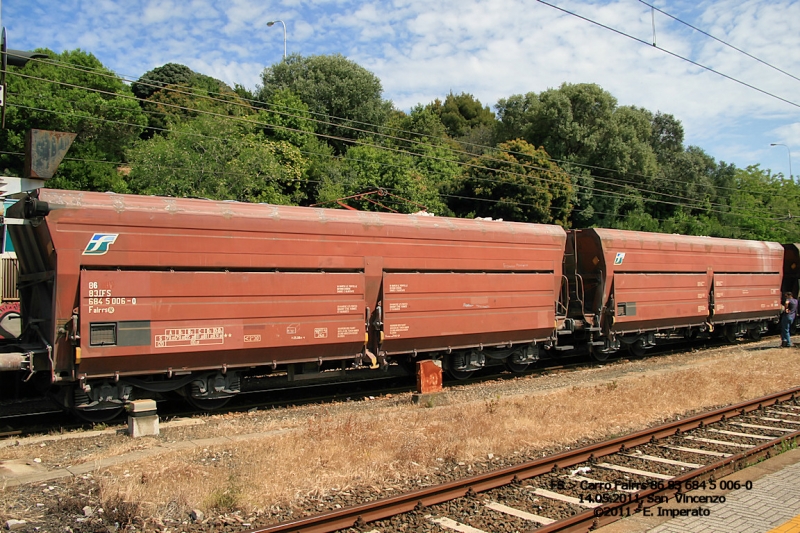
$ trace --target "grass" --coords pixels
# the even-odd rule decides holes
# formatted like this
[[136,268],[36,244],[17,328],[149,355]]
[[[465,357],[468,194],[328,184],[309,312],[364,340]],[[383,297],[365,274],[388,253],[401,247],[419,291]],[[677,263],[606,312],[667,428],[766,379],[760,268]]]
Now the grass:
[[783,441],[775,447],[775,451],[776,455],[784,453],[793,450],[797,448],[797,439],[788,439]]
[[[749,350],[745,347],[730,347],[709,355],[669,356],[678,363],[671,368],[643,373],[632,372],[605,377],[612,367],[586,372],[581,383],[544,391],[552,376],[525,379],[526,393],[505,394],[487,385],[482,398],[472,390],[470,399],[462,401],[458,390],[448,392],[448,404],[427,408],[393,400],[315,406],[296,419],[285,421],[294,431],[202,449],[176,451],[134,464],[111,468],[100,477],[100,490],[106,499],[116,498],[148,516],[177,511],[184,514],[193,508],[220,512],[237,511],[270,513],[290,508],[301,500],[323,500],[330,495],[357,487],[371,487],[377,498],[407,487],[406,480],[425,477],[446,465],[467,469],[475,463],[486,463],[490,455],[497,458],[559,446],[572,446],[580,441],[629,432],[698,410],[734,403],[800,384],[800,359],[793,350]],[[236,420],[259,432],[258,419],[244,414],[225,422],[234,426]],[[274,429],[274,418],[262,423]],[[139,474],[125,476],[125,470]]]

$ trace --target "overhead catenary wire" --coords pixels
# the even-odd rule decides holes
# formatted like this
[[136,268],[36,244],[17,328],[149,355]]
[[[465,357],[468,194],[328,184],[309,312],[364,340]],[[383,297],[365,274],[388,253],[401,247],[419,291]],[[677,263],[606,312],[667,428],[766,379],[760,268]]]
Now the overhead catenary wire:
[[[608,191],[598,191],[590,187],[577,185],[580,188],[584,188],[592,191],[595,196],[629,199],[662,203],[684,207],[680,204],[665,202]],[[462,165],[482,170],[487,170],[505,175],[526,177],[526,175],[513,172],[503,169],[497,169],[469,163],[461,163]],[[468,198],[474,201],[489,201],[495,203],[505,203],[525,207],[540,207],[532,204],[516,201],[486,199],[477,197]],[[26,108],[58,114],[69,115],[71,113],[55,111],[16,104],[8,104],[15,107]],[[89,119],[129,126],[141,126],[139,125],[95,117],[84,117]],[[206,138],[225,141],[227,139],[200,134],[184,132],[183,133],[200,138]],[[474,178],[480,181],[495,183],[509,183],[505,180],[486,178]],[[418,155],[411,153],[364,143],[359,144],[376,147],[409,155]],[[741,230],[749,230],[750,228],[742,226],[733,226],[720,224],[720,227]],[[758,216],[754,218],[776,222],[784,218],[770,218]],[[625,217],[630,215],[605,213],[593,210],[596,214],[604,214],[608,216],[620,216]],[[467,198],[462,196],[439,193],[440,197]],[[586,211],[590,208],[574,209],[570,212],[577,213]],[[564,209],[564,206],[549,206],[550,210]],[[716,211],[720,214],[737,216],[736,213]],[[651,216],[651,220],[664,222],[665,220]],[[702,212],[715,211],[699,207]],[[167,131],[171,130],[160,128],[159,129]]]
[[[667,205],[700,209],[723,214],[731,214],[731,212],[706,208],[700,205],[686,205],[682,203],[643,197],[633,197],[628,194],[611,191],[598,191],[596,187],[592,187],[575,183],[574,187],[590,191],[594,194],[601,193],[606,196],[611,196],[626,199],[641,199],[642,201]],[[346,138],[323,134],[315,134],[324,138],[357,144],[394,152],[405,155],[419,156],[419,154],[398,149]],[[433,156],[424,156],[430,159],[450,162],[463,166],[481,170],[487,170],[520,177],[526,177],[526,175],[493,168],[466,162],[451,161]],[[135,127],[144,127],[136,124],[87,116],[87,119]],[[16,104],[9,104],[10,106],[45,112],[51,112],[57,114],[70,115],[70,113],[53,111],[42,108],[38,108]],[[553,170],[520,162],[521,167],[552,174]],[[214,116],[240,119],[243,117],[234,117],[208,112],[202,112]],[[181,132],[191,136],[214,138],[210,136],[188,132]],[[255,121],[245,120],[253,125],[268,126],[272,125]],[[613,186],[620,186],[610,182],[606,182],[594,177],[594,181]],[[552,179],[540,177],[543,181],[559,184]],[[562,170],[566,174],[575,178],[582,177]],[[509,163],[506,161],[493,159],[492,162]],[[493,181],[487,178],[476,178],[483,181]],[[171,131],[166,128],[155,128],[164,131]],[[302,132],[291,128],[285,128],[291,131]],[[644,190],[639,189],[639,192],[651,192]],[[496,183],[508,183],[501,181],[496,181]],[[176,106],[183,109],[182,106]]]
[[[504,203],[522,207],[538,207],[538,206],[516,200],[512,201],[478,197],[470,197],[459,195],[443,193],[437,194],[442,198],[451,198],[461,200],[467,200],[482,203],[491,203],[493,204]],[[223,174],[228,175],[232,174],[249,175],[248,173],[225,170],[215,170],[180,167],[164,166],[163,170],[189,170],[206,174]],[[638,213],[625,214],[604,212],[595,210],[591,208],[585,208],[581,209],[573,207],[571,213],[582,213],[590,210],[595,214],[626,219]],[[80,162],[104,163],[114,165],[123,165],[126,163],[120,162],[115,162],[78,158],[65,158],[65,160]],[[284,180],[288,182],[297,181],[301,181],[305,183],[321,183],[317,180],[302,179],[297,178]],[[749,230],[750,228],[739,226],[735,226],[720,224],[722,228],[738,230]],[[24,156],[23,152],[14,152],[0,151],[1,154]],[[652,217],[652,220],[656,222],[668,222],[668,219]],[[787,234],[789,233],[784,230],[780,230]],[[389,190],[395,189],[383,187]],[[550,207],[551,210],[556,207]]]
[[[729,211],[710,210],[704,206],[688,206],[679,203],[662,201],[650,198],[644,198],[632,197],[628,194],[611,191],[599,191],[595,188],[576,184],[577,188],[582,188],[593,191],[593,195],[601,197],[611,197],[637,199],[647,202],[663,203],[669,205],[684,207],[688,207],[692,209],[698,209],[702,211],[709,211],[716,212],[720,214],[736,214]],[[364,144],[381,149],[394,151],[408,155],[418,156],[418,154],[395,149],[388,147],[366,143],[359,141],[326,135],[318,134],[317,135],[331,139],[335,139],[347,142],[354,142],[357,144]],[[201,113],[216,115],[226,118],[235,119],[242,119],[242,117],[232,117],[194,109],[195,108],[186,108],[182,106],[175,106],[177,107]],[[107,119],[98,119],[98,120],[136,127],[144,127],[136,124],[123,123],[119,121],[111,121]],[[551,172],[550,170],[523,164],[522,166],[526,166],[546,172]],[[36,110],[47,112],[51,112],[50,110],[35,108],[29,108]],[[463,166],[469,166],[469,163],[457,162]],[[202,137],[202,135],[185,132],[188,135],[196,135]],[[510,172],[501,170],[500,172],[508,175]],[[483,169],[496,171],[498,170],[485,167]],[[477,178],[486,181],[492,181],[485,178]],[[248,121],[248,122],[265,125],[254,121]],[[552,181],[542,177],[543,181]],[[780,220],[784,217],[782,217],[770,220]],[[92,119],[91,115],[83,118]],[[39,78],[42,81],[53,81]],[[60,114],[71,115],[70,113],[58,113]],[[504,183],[501,181],[495,181],[498,183]],[[21,108],[27,106],[17,106]],[[442,158],[432,158],[436,160]],[[301,130],[292,130],[296,132]],[[562,207],[555,207],[559,209]],[[167,129],[162,130],[169,131]]]
[[795,107],[800,108],[800,103],[795,102],[786,98],[782,97],[744,81],[702,64],[689,58],[667,49],[612,27],[553,4],[543,0],[536,0],[537,2],[600,27],[618,34],[627,38],[656,49],[674,57],[687,62],[698,67],[746,87]]
[[[538,207],[531,204],[517,201],[497,200],[483,198],[471,197],[470,200],[476,201],[498,203],[508,203],[519,206],[528,207]],[[749,230],[750,228],[740,226],[720,225],[728,229]],[[598,211],[593,211],[597,214],[604,214],[610,216],[621,216],[624,218],[631,215],[605,213]],[[124,125],[134,125],[127,123],[122,123],[118,121],[110,121],[106,119],[99,119],[96,117],[86,117],[86,118],[118,123]],[[496,179],[480,178],[481,181],[486,181],[500,183],[504,183],[503,180]],[[191,134],[198,137],[208,138],[220,140],[225,139],[199,134]],[[466,197],[453,195],[440,194],[441,197],[448,197],[466,199]],[[573,209],[572,213],[579,213],[585,211],[590,208],[582,209]],[[38,109],[44,111],[68,115],[70,113],[60,112],[55,112],[50,110]],[[564,206],[551,206],[550,209],[562,209]],[[500,174],[514,174],[507,171],[499,170]],[[666,220],[652,217],[653,221],[659,221],[663,222]],[[194,171],[209,172],[198,169],[191,169]],[[481,167],[489,170],[493,170],[497,171],[499,169],[490,169],[487,167]],[[171,168],[165,166],[165,170]],[[220,171],[221,174],[227,171]]]
[[638,0],[643,4],[658,12],[722,44],[768,67],[794,79],[800,82],[800,78],[754,55],[749,53],[744,50],[733,45],[689,23],[684,21],[677,17],[643,0]]
[[[666,202],[657,200],[650,198],[641,198],[635,197],[622,193],[615,193],[612,191],[600,191],[595,188],[585,187],[586,189],[593,190],[595,195],[602,196],[606,196],[610,195],[624,198],[626,197],[640,199],[646,202],[651,202],[664,203],[681,207],[687,207],[691,209],[695,209],[707,212],[716,212],[722,214],[733,214],[729,211],[710,210],[704,205],[689,205],[673,202]],[[186,110],[201,113],[214,114],[205,111],[183,106],[177,106],[173,104],[166,104],[162,103],[162,105],[172,106]],[[370,145],[376,148],[384,149],[388,149],[402,153],[419,157],[417,153],[393,149],[378,145]],[[107,91],[103,91],[70,84],[66,84],[71,86],[90,90],[94,90],[115,96],[125,97],[128,95],[121,95]],[[337,139],[346,142],[355,142],[355,144],[365,144],[365,143],[344,138],[339,138],[331,136],[327,136],[320,134],[315,134],[322,137],[326,137],[330,139]],[[650,191],[639,189],[640,192],[647,192],[654,194],[665,196],[671,196],[675,197],[675,195],[667,195],[658,191]],[[549,172],[551,170],[529,165],[522,164],[522,166],[539,170],[545,172]],[[594,176],[595,180],[607,185],[617,187],[621,186],[616,183],[602,182],[598,177]],[[392,137],[403,142],[416,142],[409,139]],[[356,128],[349,127],[352,129],[375,135],[374,131],[357,130]],[[230,119],[241,119],[241,117],[232,117],[225,115],[218,115]],[[38,78],[44,81],[48,81],[54,83],[60,83],[64,84],[64,82],[59,82]],[[274,125],[261,123],[261,125],[272,127],[277,127]],[[196,93],[191,91],[192,96],[202,97]],[[228,104],[234,103],[226,100],[221,101]],[[298,130],[292,130],[302,133],[310,133]],[[729,206],[722,204],[721,206],[730,208]],[[327,124],[336,125],[328,121]],[[464,164],[456,161],[455,162],[462,165]],[[283,129],[291,130],[291,128],[285,128]],[[487,169],[495,171],[498,169]],[[111,76],[112,75],[103,73],[105,75]],[[128,98],[135,98],[132,95]],[[384,136],[392,139],[391,136]],[[420,136],[415,133],[414,136]],[[141,127],[140,124],[135,126]],[[581,187],[578,183],[579,189]]]
[[[163,106],[184,111],[189,111],[225,119],[242,121],[254,125],[274,128],[301,133],[309,133],[302,130],[260,122],[244,116],[232,116],[170,103],[158,102]],[[14,72],[14,74],[26,78],[53,83],[126,99],[140,100],[134,96],[130,95],[123,95],[100,89],[96,89],[68,83]],[[348,138],[319,133],[314,133],[316,136],[341,142],[366,145],[385,150],[390,150],[408,155],[421,156],[417,153],[369,143]],[[694,209],[709,210],[703,205],[694,203],[686,204],[652,198],[643,197],[644,201]],[[633,186],[632,188],[638,192],[691,202],[696,202],[692,199],[672,194]],[[362,129],[348,127],[359,133],[366,133],[397,141],[424,144],[418,141],[382,134]],[[622,187],[632,185],[628,183],[620,184],[608,181],[599,176],[590,175],[594,182],[613,187]],[[551,169],[519,162],[525,168],[550,173]],[[606,190],[602,190],[603,194],[629,198],[630,195]],[[575,187],[595,191],[594,194],[598,194],[597,188],[585,186],[575,183]],[[156,130],[170,130],[155,127],[129,124],[124,125],[143,127]],[[731,208],[725,204],[709,203],[717,207]],[[580,175],[565,171],[569,175],[577,179]],[[713,208],[712,212],[721,213],[731,213]],[[430,159],[444,160],[444,159],[426,155]],[[467,165],[469,163],[451,161],[456,164]],[[504,163],[505,161],[492,158],[494,162]],[[48,110],[29,107],[31,109],[42,111]],[[329,125],[337,125],[329,122],[323,122]],[[554,182],[552,180],[541,178],[545,181]],[[525,155],[517,153],[510,152],[516,155]],[[472,157],[474,154],[466,154]]]
[[[385,126],[372,124],[311,111],[305,111],[309,114],[335,120],[346,120],[351,123],[366,126],[373,129],[363,129],[324,120],[305,117],[288,112],[271,109],[273,113],[292,118],[299,118],[320,124],[348,129],[358,133],[377,134],[389,139],[420,143],[420,141],[377,133],[375,129],[393,131],[422,138],[444,142],[445,138]],[[211,94],[230,97],[230,94],[216,93],[203,94],[191,86],[179,85],[167,85],[145,81],[122,78],[123,81],[132,82],[164,91],[186,95],[228,105],[241,106],[246,105],[238,102],[212,96]],[[559,164],[567,163],[572,166],[615,173],[623,177],[644,178],[650,180],[684,184],[686,181],[659,176],[652,176],[634,172],[623,172],[617,169],[558,159],[549,157],[550,160]],[[117,79],[121,79],[116,74],[101,69],[72,65],[50,59],[33,59],[37,61],[60,67]],[[303,111],[284,106],[241,97],[237,95],[238,99],[247,104],[248,109],[280,108],[299,113]],[[477,148],[482,151],[496,149],[496,148],[460,140],[448,139],[461,145]],[[739,188],[715,185],[716,189],[743,191]],[[464,150],[453,150],[457,154],[471,156],[475,154]],[[139,99],[134,96],[105,92],[123,98]],[[144,110],[149,113],[161,113],[167,117],[167,112]],[[158,102],[168,107],[182,107],[172,104]],[[659,191],[648,191],[654,194],[669,195]],[[183,108],[201,113],[204,111],[191,108]],[[522,155],[511,150],[512,155]],[[100,90],[84,87],[87,90]],[[61,83],[53,80],[47,80],[56,83]],[[751,193],[759,193],[750,189]],[[634,180],[627,183],[636,183]]]

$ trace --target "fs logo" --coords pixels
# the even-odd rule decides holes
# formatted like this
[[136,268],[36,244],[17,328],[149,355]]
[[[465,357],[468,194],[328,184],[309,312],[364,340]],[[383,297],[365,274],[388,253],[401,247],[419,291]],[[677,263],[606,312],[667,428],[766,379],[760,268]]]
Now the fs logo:
[[82,254],[83,255],[103,255],[107,253],[109,246],[115,242],[119,234],[113,234],[95,233],[90,240]]
[[622,265],[623,262],[625,257],[625,253],[623,252],[618,252],[615,257],[614,264],[615,265]]

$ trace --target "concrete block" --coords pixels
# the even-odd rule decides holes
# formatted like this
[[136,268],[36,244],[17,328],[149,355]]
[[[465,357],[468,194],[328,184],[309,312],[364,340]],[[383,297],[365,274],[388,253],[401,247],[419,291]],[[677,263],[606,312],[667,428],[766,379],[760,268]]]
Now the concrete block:
[[153,400],[135,400],[127,404],[126,408],[129,412],[128,421],[128,433],[131,437],[136,438],[146,436],[155,436],[159,435],[159,420],[156,408],[156,402]]
[[129,416],[128,421],[128,432],[131,437],[136,438],[146,436],[155,436],[159,435],[159,419],[157,415],[151,415],[153,416],[136,417],[136,418]]

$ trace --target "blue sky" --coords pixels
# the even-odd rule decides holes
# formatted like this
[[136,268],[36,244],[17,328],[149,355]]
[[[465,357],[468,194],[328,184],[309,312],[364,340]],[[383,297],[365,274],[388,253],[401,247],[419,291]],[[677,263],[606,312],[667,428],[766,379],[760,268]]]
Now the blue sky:
[[[715,158],[743,167],[754,164],[789,175],[789,154],[783,146],[770,147],[770,143],[783,143],[791,150],[794,174],[800,173],[800,82],[694,31],[655,11],[655,32],[657,45],[791,102],[787,103],[709,72],[645,44],[639,43],[533,0],[401,0],[374,2],[339,0],[1,0],[2,23],[7,29],[11,49],[46,47],[58,52],[79,48],[93,53],[110,69],[131,79],[168,62],[182,63],[199,72],[254,89],[264,68],[281,60],[283,52],[283,26],[266,27],[267,21],[280,19],[286,22],[288,51],[305,55],[340,53],[375,73],[382,81],[385,97],[402,110],[454,93],[469,92],[491,107],[502,97],[560,86],[562,82],[595,82],[615,96],[621,105],[634,105],[675,115],[685,125],[686,143],[700,146]],[[648,3],[800,78],[800,2],[766,0],[652,1]],[[652,9],[638,0],[547,0],[551,3],[651,43],[653,38]]]

